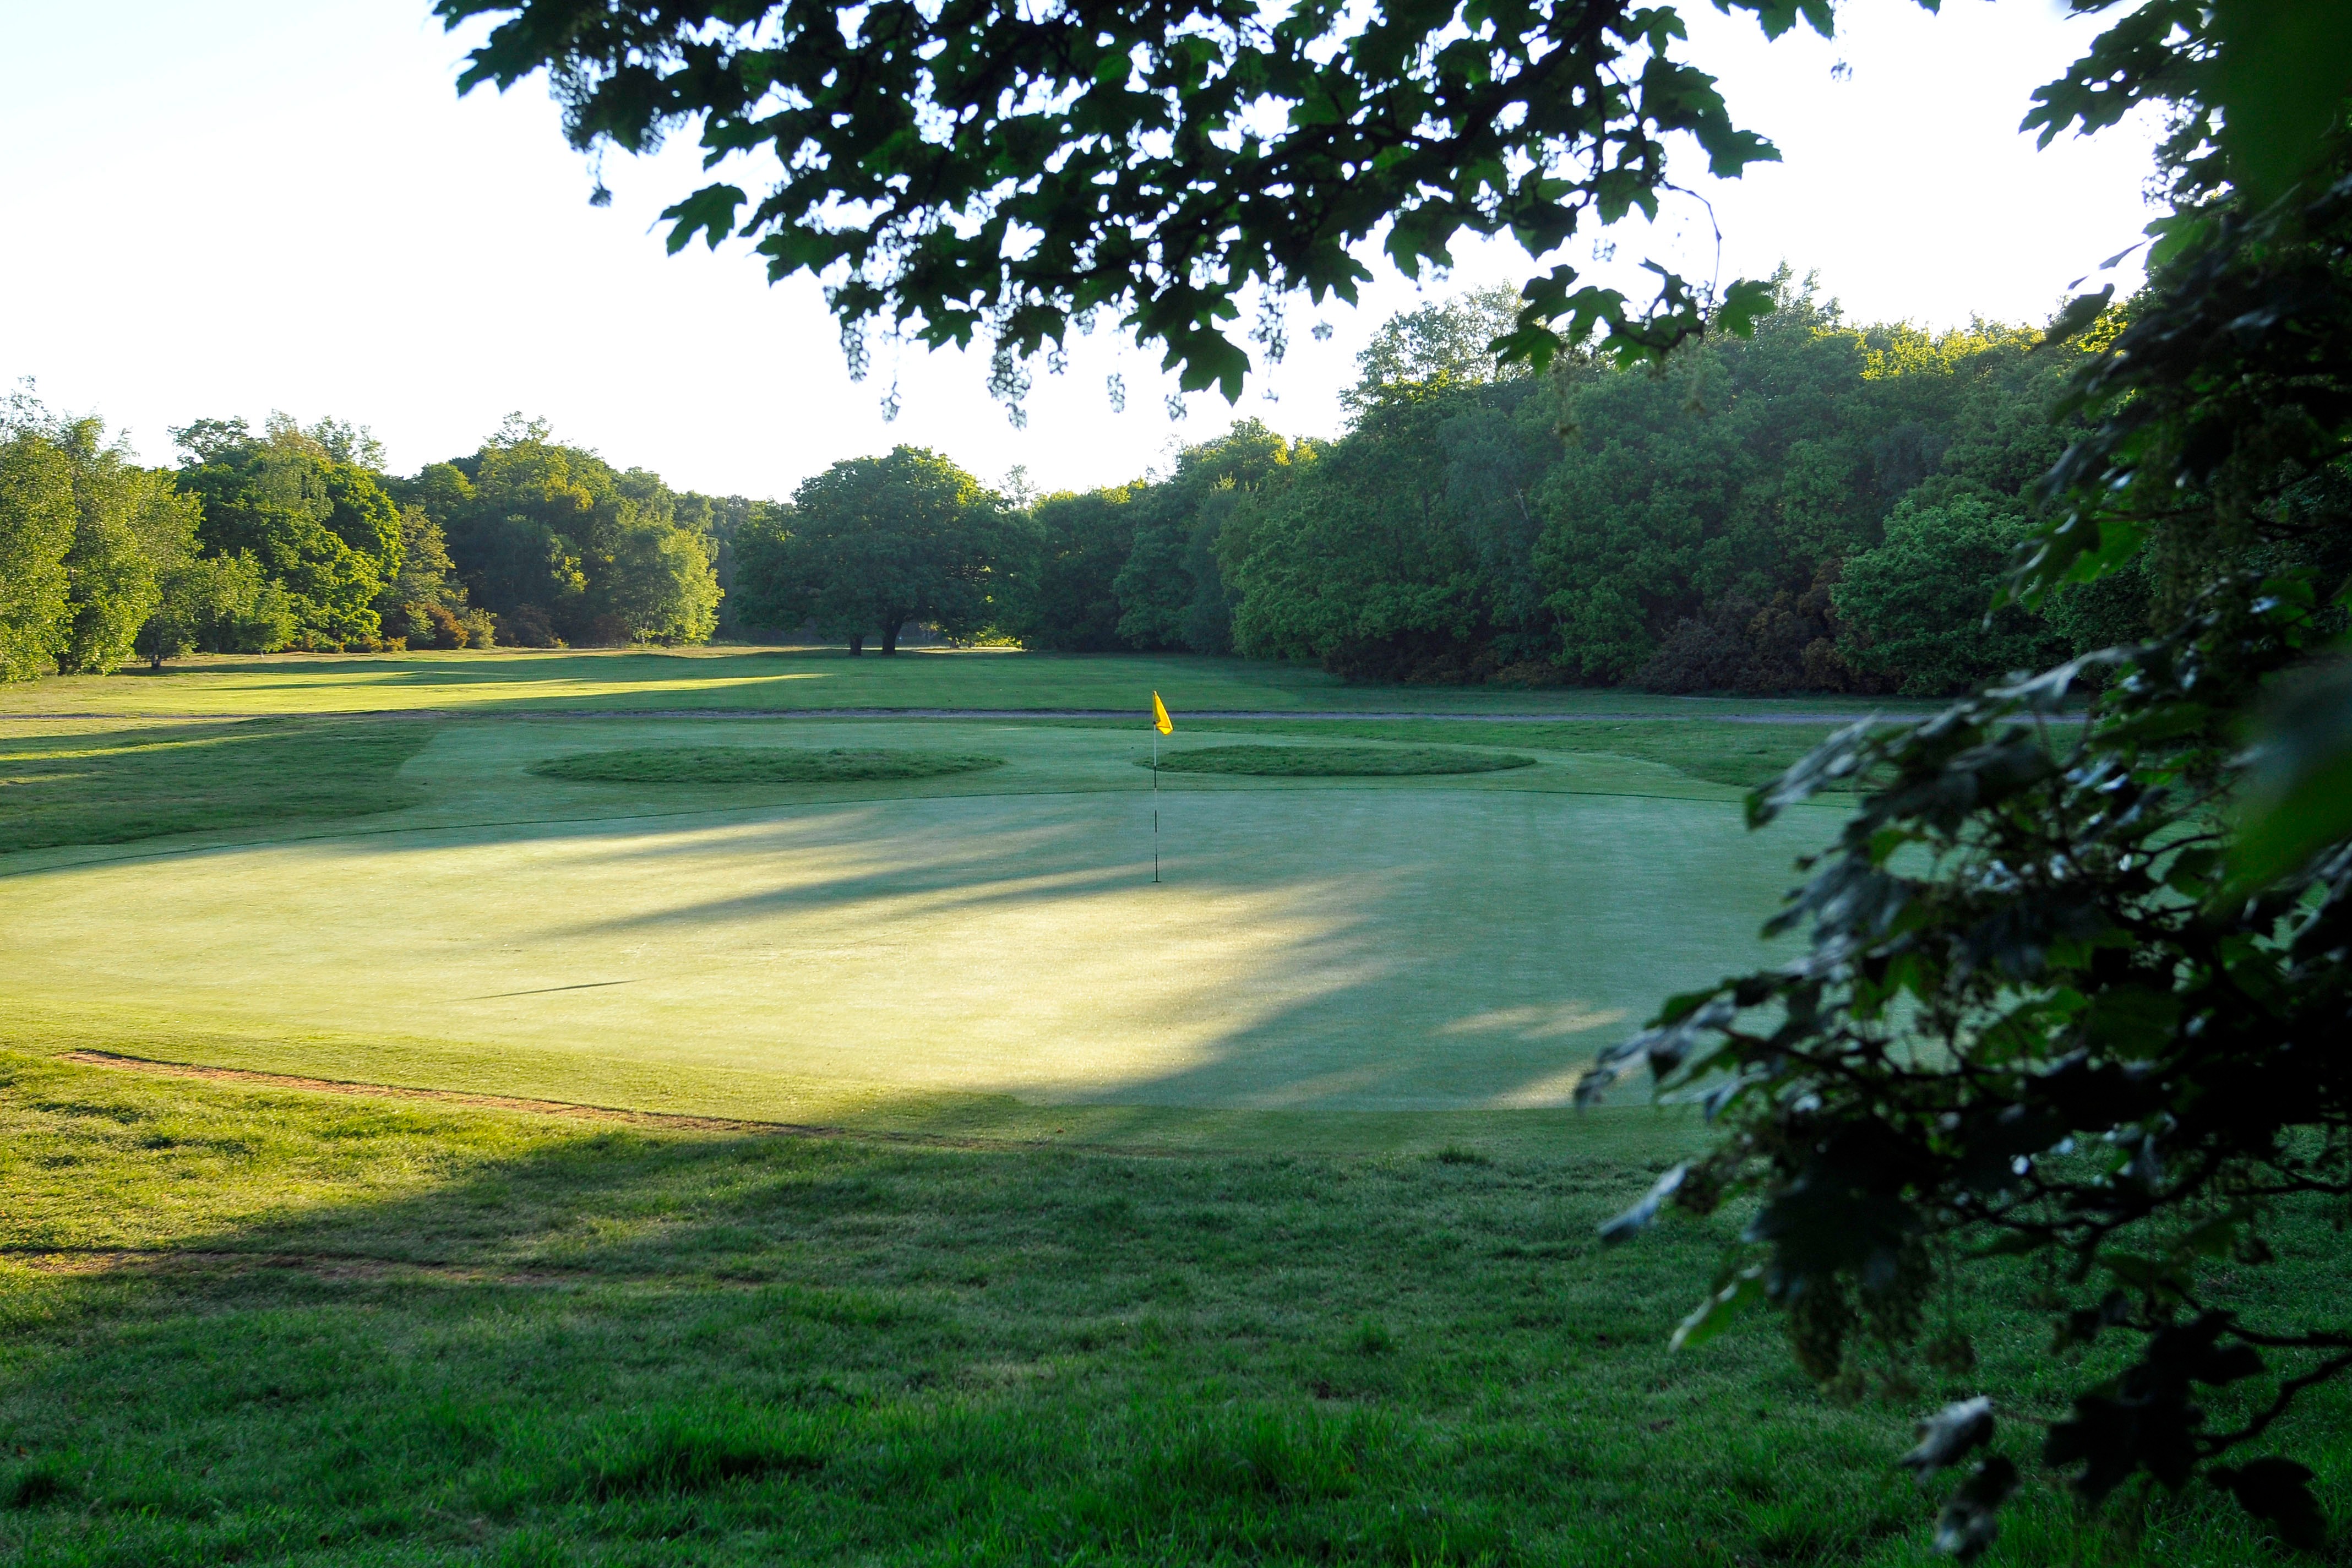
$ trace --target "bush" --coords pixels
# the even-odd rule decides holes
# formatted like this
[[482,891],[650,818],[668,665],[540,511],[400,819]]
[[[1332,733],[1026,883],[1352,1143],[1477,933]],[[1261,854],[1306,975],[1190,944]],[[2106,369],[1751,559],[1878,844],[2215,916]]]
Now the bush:
[[496,637],[509,647],[559,648],[568,646],[556,633],[548,611],[537,605],[524,604],[495,616]]

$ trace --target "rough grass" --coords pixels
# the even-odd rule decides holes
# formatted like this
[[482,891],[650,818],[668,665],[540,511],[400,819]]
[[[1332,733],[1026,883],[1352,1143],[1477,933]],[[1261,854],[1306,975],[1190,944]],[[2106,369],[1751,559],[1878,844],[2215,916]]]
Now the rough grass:
[[920,779],[980,771],[1004,765],[1001,756],[925,750],[703,746],[636,748],[564,754],[536,763],[528,770],[535,774],[577,782],[677,784],[813,784]]
[[[1155,764],[1162,772],[1292,777],[1352,777],[1459,774],[1496,772],[1535,765],[1533,757],[1445,747],[1412,746],[1296,746],[1244,744],[1174,750],[1161,754]],[[1154,765],[1148,758],[1141,765]]]
[[[1461,1146],[1423,1156],[1161,1155],[622,1130],[548,1117],[161,1080],[0,1052],[0,1552],[26,1564],[1500,1563],[1923,1564],[1935,1502],[1891,1465],[1919,1406],[1988,1389],[2009,1415],[2000,1442],[2030,1476],[1996,1562],[2251,1565],[2285,1562],[2211,1491],[2124,1495],[2089,1522],[2034,1456],[2034,1428],[2086,1369],[2046,1354],[2047,1324],[2017,1306],[2023,1280],[1990,1279],[1950,1305],[1986,1362],[1964,1381],[1923,1370],[1916,1395],[1838,1409],[1793,1375],[1780,1339],[1761,1321],[1682,1356],[1663,1342],[1708,1281],[1721,1232],[1678,1223],[1630,1247],[1598,1247],[1592,1225],[1650,1181],[1648,1162]],[[2224,1271],[2216,1300],[2341,1287],[2341,1255],[2321,1223],[2284,1227],[2280,1268]],[[2280,1434],[2318,1469],[2328,1506],[2352,1504],[2352,1457],[2327,1440],[2352,1412],[2330,1392]]]
[[81,724],[0,737],[0,852],[60,846],[119,843],[165,834],[205,832],[362,816],[400,809],[420,798],[420,789],[395,778],[400,767],[430,740],[436,725],[427,721],[339,721],[281,719],[103,727]]

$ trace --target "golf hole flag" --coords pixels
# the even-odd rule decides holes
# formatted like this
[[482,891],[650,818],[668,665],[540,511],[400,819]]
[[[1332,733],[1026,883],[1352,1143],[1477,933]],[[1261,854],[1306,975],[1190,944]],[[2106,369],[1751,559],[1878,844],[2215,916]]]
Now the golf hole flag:
[[1151,784],[1153,801],[1153,883],[1160,882],[1160,857],[1159,847],[1160,825],[1157,748],[1159,737],[1172,734],[1172,721],[1156,689],[1152,694],[1152,713],[1155,734],[1152,745]]

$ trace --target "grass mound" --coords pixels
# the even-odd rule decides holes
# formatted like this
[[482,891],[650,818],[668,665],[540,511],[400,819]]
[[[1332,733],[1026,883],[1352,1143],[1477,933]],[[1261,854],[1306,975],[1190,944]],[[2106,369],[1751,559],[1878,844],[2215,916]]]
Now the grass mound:
[[1157,765],[1170,772],[1301,777],[1390,776],[1485,773],[1533,765],[1533,757],[1447,747],[1362,746],[1304,746],[1239,744],[1184,750],[1164,754]]
[[537,775],[579,782],[697,784],[836,783],[918,779],[984,770],[1003,765],[1003,758],[982,754],[932,751],[709,746],[625,749],[560,755],[528,769]]

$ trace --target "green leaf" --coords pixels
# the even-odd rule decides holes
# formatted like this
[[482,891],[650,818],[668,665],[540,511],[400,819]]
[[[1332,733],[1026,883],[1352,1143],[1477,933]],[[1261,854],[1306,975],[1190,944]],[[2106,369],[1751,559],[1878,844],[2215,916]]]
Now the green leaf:
[[698,231],[707,234],[708,247],[713,250],[735,230],[737,210],[749,199],[741,189],[729,184],[714,184],[699,190],[664,211],[661,216],[673,224],[667,239],[667,253],[674,255],[682,250]]
[[1751,337],[1758,321],[1776,309],[1770,282],[1755,279],[1740,279],[1730,287],[1717,310],[1717,324],[1720,330],[1739,337]]
[[1761,1264],[1743,1269],[1705,1299],[1677,1327],[1670,1341],[1670,1350],[1680,1351],[1700,1345],[1723,1331],[1741,1313],[1761,1302],[1765,1297]]
[[2221,137],[2233,179],[2261,205],[2278,198],[2311,173],[2322,159],[2328,132],[2343,123],[2345,99],[2352,90],[2352,29],[2342,4],[2317,0],[2213,0],[2214,26],[2220,39],[2215,84],[2224,122]]
[[2352,666],[2340,665],[2295,685],[2273,708],[2258,733],[2239,835],[2230,858],[2230,876],[2218,903],[2237,902],[2307,863],[2324,847],[2352,837]]
[[2070,300],[2052,321],[2037,348],[2057,346],[2077,336],[2096,321],[2113,301],[2114,284],[2108,284],[2094,294],[2085,294]]

